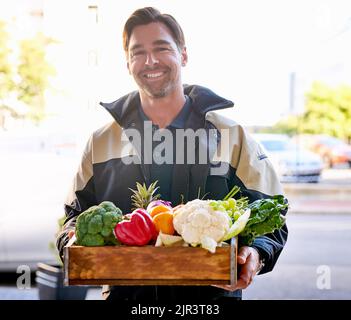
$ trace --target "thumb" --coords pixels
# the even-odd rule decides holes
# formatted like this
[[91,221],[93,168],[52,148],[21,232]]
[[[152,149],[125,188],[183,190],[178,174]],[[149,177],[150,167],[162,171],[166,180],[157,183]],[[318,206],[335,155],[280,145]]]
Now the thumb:
[[245,264],[247,258],[250,254],[250,251],[248,247],[246,246],[242,247],[241,247],[238,254],[237,261],[240,264]]

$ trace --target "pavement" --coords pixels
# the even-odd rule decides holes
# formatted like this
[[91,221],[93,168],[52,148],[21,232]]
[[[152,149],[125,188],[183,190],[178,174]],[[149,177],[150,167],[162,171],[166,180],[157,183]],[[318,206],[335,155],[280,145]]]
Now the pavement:
[[256,299],[295,299],[314,300],[318,299],[333,300],[351,300],[351,257],[350,253],[351,237],[351,215],[339,214],[332,214],[304,213],[302,214],[289,214],[287,220],[289,234],[287,242],[272,272],[255,277],[252,285],[243,292],[243,298],[251,300]]
[[305,199],[307,200],[289,198],[290,207],[289,214],[294,213],[302,213],[335,214],[351,214],[351,200],[331,200],[315,199],[317,200],[309,199]]
[[[22,289],[18,289],[17,287],[8,285],[6,286],[0,286],[0,300],[39,300],[39,293],[38,288],[34,287],[36,286],[31,286],[30,288]],[[101,294],[101,289],[99,288],[92,288],[90,289],[89,289],[85,300],[103,300]]]

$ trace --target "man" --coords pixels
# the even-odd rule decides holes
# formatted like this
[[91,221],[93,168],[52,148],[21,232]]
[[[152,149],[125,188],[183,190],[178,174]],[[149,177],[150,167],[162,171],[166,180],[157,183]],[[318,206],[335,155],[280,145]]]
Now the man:
[[[200,196],[210,199],[222,199],[235,184],[241,188],[241,196],[247,196],[250,201],[283,193],[280,184],[271,164],[257,143],[251,139],[239,125],[232,120],[219,115],[216,110],[232,107],[233,103],[200,86],[183,86],[181,78],[181,68],[186,66],[188,58],[182,29],[173,17],[149,7],[135,11],[126,22],[123,34],[123,43],[129,72],[138,86],[138,91],[129,94],[109,104],[101,103],[111,114],[114,119],[112,123],[95,132],[88,143],[70,195],[65,206],[67,219],[63,231],[59,237],[57,244],[62,257],[62,250],[74,228],[76,217],[84,210],[105,200],[113,201],[125,214],[130,211],[131,205],[129,188],[135,188],[136,182],[149,184],[157,180],[159,184],[162,199],[171,201],[174,207],[182,201],[189,201]],[[249,286],[256,274],[268,272],[272,270],[287,240],[287,226],[280,230],[256,239],[252,246],[244,246],[239,249],[238,262],[241,268],[237,286],[211,286],[201,287],[191,286],[179,287],[173,286],[119,287],[105,288],[104,296],[108,299],[132,300],[145,299],[160,301],[172,301],[178,299],[203,299],[210,300],[241,299],[241,290]],[[187,139],[193,139],[191,144],[183,145],[177,138],[180,129],[194,134],[187,135]],[[205,161],[201,154],[205,150],[206,154]]]

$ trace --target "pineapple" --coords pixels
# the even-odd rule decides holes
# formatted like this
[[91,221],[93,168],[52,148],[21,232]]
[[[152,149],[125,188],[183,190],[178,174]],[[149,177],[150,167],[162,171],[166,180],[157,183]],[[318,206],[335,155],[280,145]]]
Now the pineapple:
[[141,184],[137,182],[136,185],[138,190],[134,190],[130,188],[128,189],[132,191],[132,193],[133,193],[131,197],[133,209],[142,208],[146,209],[149,203],[160,198],[160,194],[155,194],[159,187],[156,187],[157,181],[154,182],[147,188],[144,182],[142,186]]

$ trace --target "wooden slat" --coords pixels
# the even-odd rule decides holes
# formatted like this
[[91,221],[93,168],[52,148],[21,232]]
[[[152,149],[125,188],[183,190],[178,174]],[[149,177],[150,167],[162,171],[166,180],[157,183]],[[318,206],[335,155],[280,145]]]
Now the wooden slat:
[[[65,284],[73,285],[77,284],[98,285],[104,284],[117,285],[173,285],[198,285],[221,284],[230,284],[236,282],[236,249],[229,246],[216,248],[216,253],[212,254],[202,248],[182,247],[161,247],[147,246],[141,247],[121,246],[91,247],[71,246],[65,248]],[[230,262],[234,258],[234,264]],[[234,247],[238,243],[234,242]]]
[[69,285],[89,285],[93,286],[110,285],[121,285],[125,286],[132,285],[130,286],[137,285],[143,286],[154,285],[167,285],[188,286],[186,285],[198,286],[205,285],[203,286],[214,285],[228,285],[230,281],[226,280],[188,280],[184,279],[172,280],[164,280],[160,279],[156,280],[144,280],[146,279],[141,280],[127,279],[123,280],[113,279],[84,279],[86,280],[78,279],[69,279]]
[[230,285],[236,285],[237,281],[237,239],[238,238],[234,237],[231,239],[230,254],[231,257],[230,262]]
[[169,247],[154,247],[150,246],[140,247],[121,247],[102,247],[98,248],[88,247],[71,247],[69,251],[70,262],[69,271],[69,277],[72,279],[83,279],[87,278],[94,279],[208,279],[229,280],[230,272],[230,262],[229,247],[223,248],[218,248],[216,254],[212,254],[203,249],[199,248]]

